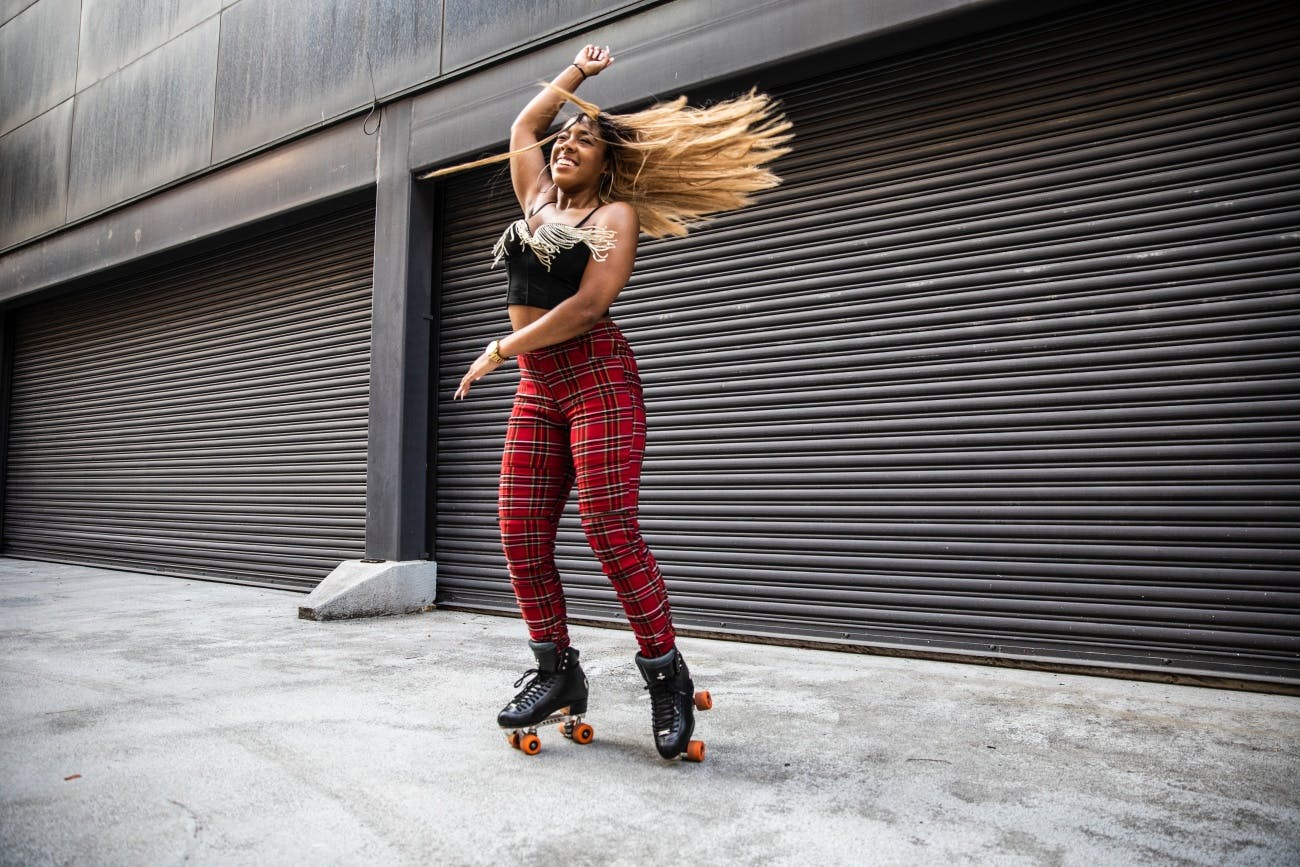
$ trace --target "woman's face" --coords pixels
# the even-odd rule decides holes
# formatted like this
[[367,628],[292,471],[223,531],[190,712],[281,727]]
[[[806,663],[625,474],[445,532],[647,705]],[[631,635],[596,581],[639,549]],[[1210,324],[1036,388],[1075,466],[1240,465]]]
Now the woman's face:
[[567,189],[576,189],[599,184],[601,174],[605,167],[606,146],[583,115],[560,131],[552,146],[550,165],[552,177],[557,184]]

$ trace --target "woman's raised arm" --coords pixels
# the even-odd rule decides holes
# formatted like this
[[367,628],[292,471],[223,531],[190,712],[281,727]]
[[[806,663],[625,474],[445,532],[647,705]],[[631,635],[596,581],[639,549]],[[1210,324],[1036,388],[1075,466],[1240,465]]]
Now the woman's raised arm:
[[[531,147],[541,140],[563,105],[565,99],[548,88],[539,93],[524,107],[511,126],[510,151],[528,149],[511,157],[510,166],[513,189],[526,215],[540,193],[551,186],[545,153],[539,148]],[[552,84],[572,93],[587,78],[597,74],[614,62],[609,49],[587,44],[578,54],[574,61],[552,80]]]

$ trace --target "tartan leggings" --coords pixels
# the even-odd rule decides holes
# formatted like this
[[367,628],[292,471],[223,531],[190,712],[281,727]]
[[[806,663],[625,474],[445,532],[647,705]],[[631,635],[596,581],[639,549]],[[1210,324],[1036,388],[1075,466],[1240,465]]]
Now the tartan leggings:
[[550,347],[519,356],[520,379],[507,429],[499,487],[499,519],[503,548],[516,598],[533,641],[554,641],[562,651],[569,643],[565,598],[555,559],[556,531],[572,486],[577,485],[579,513],[586,538],[617,594],[644,656],[661,656],[673,648],[675,639],[666,587],[655,560],[641,536],[638,519],[639,480],[646,439],[645,413],[638,370],[630,347],[614,323],[604,320],[588,333]]

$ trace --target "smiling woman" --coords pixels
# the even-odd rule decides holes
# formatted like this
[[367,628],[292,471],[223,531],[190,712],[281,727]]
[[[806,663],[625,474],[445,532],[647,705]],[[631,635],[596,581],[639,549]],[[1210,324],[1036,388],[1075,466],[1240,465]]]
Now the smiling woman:
[[[692,740],[694,707],[708,708],[708,693],[695,694],[689,671],[678,650],[664,578],[641,535],[638,519],[639,482],[646,439],[645,411],[635,357],[607,312],[633,273],[638,235],[681,235],[704,216],[747,205],[751,193],[779,183],[766,164],[788,151],[789,125],[770,98],[755,92],[705,108],[688,108],[683,98],[629,115],[608,115],[571,92],[614,62],[608,49],[589,45],[515,118],[508,154],[433,173],[437,175],[507,159],[522,216],[505,230],[492,252],[509,277],[506,304],[512,330],[474,359],[455,392],[457,400],[466,397],[475,383],[514,356],[518,358],[520,379],[508,427],[501,471],[498,510],[503,547],[515,593],[538,665],[516,683],[529,682],[497,716],[512,744],[532,753],[539,748],[535,727],[554,720],[575,740],[591,739],[591,728],[580,721],[588,706],[588,684],[568,635],[565,597],[555,559],[556,532],[565,503],[576,484],[583,531],[620,600],[640,647],[635,659],[651,693],[655,747],[664,758],[703,759],[703,742]],[[566,100],[583,111],[549,138],[544,135]],[[540,148],[553,140],[548,160]]]

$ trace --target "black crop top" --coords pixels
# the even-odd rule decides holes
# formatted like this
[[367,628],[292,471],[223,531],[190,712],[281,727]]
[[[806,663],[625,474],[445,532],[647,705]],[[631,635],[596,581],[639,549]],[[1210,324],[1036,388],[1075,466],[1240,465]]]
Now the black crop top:
[[584,226],[595,210],[575,226],[556,223],[544,223],[532,232],[526,219],[520,219],[507,228],[494,247],[494,266],[504,260],[508,279],[507,304],[518,304],[551,309],[577,292],[584,271],[591,257],[602,262],[615,243],[617,233],[602,226]]

